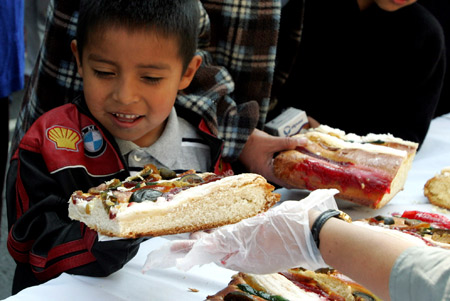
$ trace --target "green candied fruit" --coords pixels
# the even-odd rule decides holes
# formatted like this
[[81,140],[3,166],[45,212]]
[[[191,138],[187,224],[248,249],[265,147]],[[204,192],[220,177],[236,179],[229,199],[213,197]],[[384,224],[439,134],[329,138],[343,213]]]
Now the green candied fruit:
[[162,179],[167,180],[175,178],[177,176],[175,172],[175,171],[165,168],[161,168],[159,169]]
[[146,177],[153,173],[153,169],[150,167],[145,167],[141,172],[136,174],[128,179],[130,180],[128,181],[137,181],[141,180]]
[[120,180],[116,179],[114,179],[113,182],[108,185],[108,189],[115,189],[121,186],[122,184],[122,182]]
[[103,201],[104,201],[106,200],[108,196],[108,192],[106,191],[102,191],[101,193],[100,191],[100,196]]
[[378,215],[373,218],[377,221],[384,221],[382,222],[386,225],[391,225],[395,224],[395,219],[394,221],[393,217]]
[[151,189],[141,189],[136,191],[132,194],[132,195],[129,201],[130,203],[133,202],[139,203],[145,201],[151,201],[156,202],[157,198],[163,195],[163,193],[159,191]]
[[152,168],[150,167],[146,167],[140,174],[141,177],[144,178],[145,178],[154,172]]
[[385,141],[381,140],[376,140],[372,141],[366,143],[375,144],[382,144],[387,143]]
[[253,301],[255,300],[254,295],[249,294],[244,292],[238,291],[234,291],[229,293],[222,299],[225,301]]
[[190,184],[195,184],[202,183],[205,181],[201,177],[195,174],[188,174],[183,176],[178,180],[181,182],[189,183]]
[[375,301],[375,299],[371,296],[363,292],[355,291],[356,292],[352,292],[352,294],[355,298],[355,300],[366,301]]
[[237,286],[243,291],[252,295],[254,295],[262,298],[269,301],[289,301],[289,300],[281,296],[276,295],[272,295],[263,291],[259,291],[246,284],[238,284]]

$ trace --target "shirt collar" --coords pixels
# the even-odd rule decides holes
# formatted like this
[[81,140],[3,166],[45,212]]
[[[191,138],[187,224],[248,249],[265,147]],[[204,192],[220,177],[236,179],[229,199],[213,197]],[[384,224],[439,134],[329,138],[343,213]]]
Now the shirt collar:
[[127,141],[117,138],[115,138],[122,154],[125,155],[136,149],[140,149],[146,152],[148,155],[153,157],[166,166],[172,166],[175,162],[181,151],[182,134],[179,128],[178,118],[174,107],[172,110],[168,118],[166,125],[162,134],[158,140],[155,143],[148,147],[140,147],[131,141]]

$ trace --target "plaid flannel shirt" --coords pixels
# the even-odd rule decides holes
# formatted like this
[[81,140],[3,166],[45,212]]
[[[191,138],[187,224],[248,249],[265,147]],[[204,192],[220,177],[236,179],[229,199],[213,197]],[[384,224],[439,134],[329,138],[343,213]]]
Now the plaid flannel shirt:
[[[255,127],[262,129],[269,109],[272,85],[274,78],[281,7],[280,0],[201,0],[201,16],[198,54],[202,56],[203,62],[189,88],[178,95],[176,105],[187,109],[196,113],[204,119],[212,132],[224,141],[222,156],[230,160],[237,159],[249,136]],[[70,42],[75,38],[79,1],[52,0],[49,6],[46,33],[31,79],[26,89],[21,111],[18,118],[11,148],[11,154],[15,151],[22,137],[34,121],[45,112],[53,108],[72,101],[82,90],[82,80],[77,73],[77,66],[70,49]],[[295,41],[279,44],[289,46],[287,50],[289,57],[281,56],[275,79],[277,89],[287,76],[295,52],[291,46],[299,43],[302,18],[297,14],[293,20],[298,25],[291,27],[295,34],[288,35],[288,40]],[[303,0],[290,0],[298,3],[301,10]]]

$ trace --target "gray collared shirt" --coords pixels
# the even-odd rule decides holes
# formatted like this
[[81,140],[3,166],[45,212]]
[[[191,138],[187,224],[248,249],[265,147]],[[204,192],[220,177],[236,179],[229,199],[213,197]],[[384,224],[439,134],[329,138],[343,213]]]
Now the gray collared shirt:
[[398,257],[391,271],[389,285],[390,294],[391,300],[427,300],[434,301],[449,300],[450,296],[450,251],[439,247],[421,246],[415,246],[407,249]]
[[148,147],[140,147],[132,142],[123,140],[116,138],[118,144],[121,152],[125,157],[129,166],[131,173],[137,172],[145,165],[150,163],[155,164],[158,168],[163,167],[175,170],[186,170],[193,169],[199,172],[211,170],[211,162],[210,147],[201,137],[198,133],[198,130],[185,120],[177,116],[175,108],[173,108],[170,114],[165,128],[161,136],[155,143]]

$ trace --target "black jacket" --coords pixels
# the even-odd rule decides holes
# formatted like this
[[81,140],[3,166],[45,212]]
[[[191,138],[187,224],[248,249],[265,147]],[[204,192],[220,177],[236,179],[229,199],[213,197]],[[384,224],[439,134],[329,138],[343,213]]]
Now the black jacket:
[[[17,264],[13,287],[13,293],[56,277],[63,272],[81,275],[98,276],[106,276],[118,270],[137,253],[141,239],[127,239],[99,242],[97,233],[79,222],[71,220],[68,216],[68,199],[75,190],[85,191],[112,178],[125,179],[130,173],[114,139],[87,111],[83,102],[78,102],[78,105],[72,104],[63,105],[45,114],[35,122],[22,140],[18,149],[13,156],[7,177],[7,201],[9,233],[7,247]],[[220,160],[221,141],[209,134],[203,133],[210,143],[212,156],[217,163],[214,171],[218,173],[225,172],[230,166]]]
[[[278,96],[279,101],[278,110],[291,106],[299,108],[321,123],[352,133],[363,135],[370,133],[382,134],[389,133],[401,138],[420,143],[424,140],[439,101],[446,67],[445,46],[443,31],[437,20],[424,8],[416,3],[393,12],[383,11],[375,4],[361,12],[355,0],[336,1],[332,0],[323,1],[306,1],[304,24],[300,46],[289,78]],[[285,30],[285,21],[282,17],[281,32]],[[289,9],[290,2],[284,10]]]

